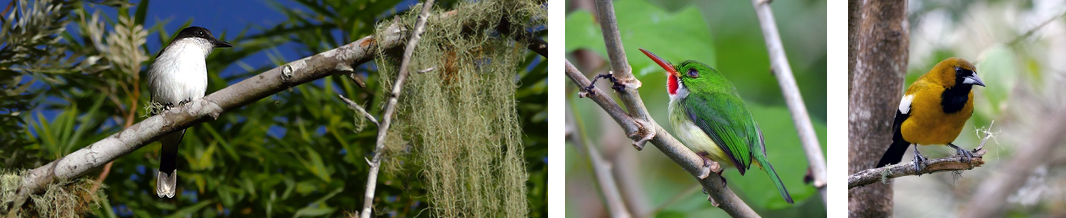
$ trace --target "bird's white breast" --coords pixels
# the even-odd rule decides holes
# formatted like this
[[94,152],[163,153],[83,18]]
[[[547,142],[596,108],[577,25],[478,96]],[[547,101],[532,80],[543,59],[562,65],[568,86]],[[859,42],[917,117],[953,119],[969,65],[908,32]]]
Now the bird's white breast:
[[180,101],[199,99],[204,96],[208,85],[205,58],[210,52],[210,44],[205,45],[197,39],[181,39],[172,44],[163,51],[149,69],[148,75],[150,90],[154,101],[164,104],[169,103],[177,105]]

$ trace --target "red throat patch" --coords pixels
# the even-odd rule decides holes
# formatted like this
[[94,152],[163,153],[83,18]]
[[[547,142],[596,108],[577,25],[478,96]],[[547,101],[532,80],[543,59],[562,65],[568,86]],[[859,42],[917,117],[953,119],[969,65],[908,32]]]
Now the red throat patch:
[[678,87],[678,81],[677,77],[673,74],[672,73],[668,73],[667,83],[668,93],[671,95],[675,95],[677,91]]
[[673,65],[669,63],[648,51],[642,48],[639,50],[651,59],[657,64],[665,70],[667,75],[668,75],[667,82],[668,93],[672,96],[676,94],[679,87],[677,74],[676,69]]

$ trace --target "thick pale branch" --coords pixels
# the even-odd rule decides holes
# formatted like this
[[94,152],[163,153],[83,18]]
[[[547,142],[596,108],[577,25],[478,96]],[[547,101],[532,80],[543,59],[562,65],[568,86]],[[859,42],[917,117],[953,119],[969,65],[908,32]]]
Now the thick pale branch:
[[349,44],[277,67],[206,96],[202,99],[194,101],[141,121],[119,132],[52,162],[32,170],[23,179],[23,186],[19,188],[20,200],[18,206],[30,194],[42,191],[45,186],[55,180],[67,180],[77,178],[90,170],[101,166],[159,139],[166,133],[183,129],[218,117],[221,113],[235,109],[291,87],[331,75],[337,68],[360,64],[373,59],[376,46],[393,47],[399,45],[404,31],[399,26],[393,26],[377,34],[384,34],[383,41],[375,42],[372,37],[366,37]]

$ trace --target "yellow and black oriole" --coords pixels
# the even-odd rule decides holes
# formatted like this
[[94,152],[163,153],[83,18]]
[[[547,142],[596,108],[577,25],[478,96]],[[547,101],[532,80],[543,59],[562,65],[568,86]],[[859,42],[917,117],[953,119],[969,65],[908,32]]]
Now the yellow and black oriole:
[[[972,89],[973,85],[986,86],[977,75],[973,64],[963,59],[953,57],[940,62],[931,70],[912,83],[905,93],[898,108],[893,124],[893,141],[876,166],[881,167],[900,162],[906,150],[911,144],[922,145],[947,145],[957,150],[958,154],[968,158],[972,158],[972,153],[953,144],[952,143],[960,133],[965,123],[971,116],[973,112],[973,94]],[[925,161],[915,145],[914,152],[915,171],[920,171],[920,165]]]

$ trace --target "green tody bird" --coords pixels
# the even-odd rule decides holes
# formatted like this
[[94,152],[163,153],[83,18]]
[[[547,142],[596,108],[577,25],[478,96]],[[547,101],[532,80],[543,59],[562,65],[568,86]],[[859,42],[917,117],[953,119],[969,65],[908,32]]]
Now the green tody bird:
[[[704,171],[699,178],[703,179],[710,175],[708,159],[718,162],[724,167],[735,166],[742,176],[751,167],[753,159],[770,177],[784,200],[791,204],[793,200],[779,177],[767,159],[765,152],[765,143],[761,132],[749,109],[737,92],[734,86],[720,73],[708,65],[694,61],[685,61],[676,66],[643,49],[639,49],[646,55],[668,72],[667,89],[670,97],[669,110],[669,120],[675,131],[677,137],[689,148],[704,158],[705,164]],[[717,174],[721,177],[721,171]]]

